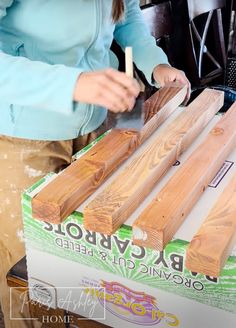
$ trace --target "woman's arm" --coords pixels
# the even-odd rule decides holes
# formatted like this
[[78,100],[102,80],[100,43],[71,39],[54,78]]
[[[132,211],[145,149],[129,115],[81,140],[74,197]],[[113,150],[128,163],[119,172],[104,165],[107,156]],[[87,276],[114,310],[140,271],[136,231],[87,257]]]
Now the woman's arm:
[[116,26],[114,33],[114,37],[117,42],[123,49],[127,46],[131,46],[133,50],[134,61],[138,68],[143,71],[150,84],[154,67],[159,64],[168,64],[168,60],[166,55],[162,49],[156,45],[155,37],[152,37],[148,28],[144,21],[141,10],[139,6],[139,0],[125,0],[125,17],[123,21],[119,22]]
[[[123,73],[111,69],[95,72],[86,72],[82,69],[70,67],[63,65],[51,65],[43,62],[30,60],[24,57],[15,56],[4,53],[0,42],[0,98],[2,102],[11,103],[23,106],[27,106],[56,111],[69,115],[74,110],[78,108],[74,102],[81,102],[98,105],[108,108],[114,112],[118,112],[132,109],[136,98],[139,92],[139,87],[136,81],[128,77]],[[0,0],[0,24],[2,18],[7,15],[7,9],[13,4],[13,0]]]
[[123,49],[127,46],[133,46],[134,61],[138,68],[143,71],[149,83],[152,84],[152,77],[162,86],[170,82],[176,81],[188,85],[189,91],[187,98],[189,97],[190,89],[190,84],[184,73],[184,72],[170,66],[166,55],[162,49],[156,45],[155,38],[151,36],[150,32],[144,21],[141,10],[139,6],[139,0],[125,0],[126,10],[125,19],[116,25],[114,36],[115,40],[120,44]]
[[[1,41],[0,44],[0,98],[2,102],[13,103],[19,105],[36,107],[46,109],[54,110],[68,115],[73,109],[73,94],[76,82],[81,72],[81,70],[77,68],[73,68],[62,65],[51,65],[43,62],[33,61],[23,57],[18,57],[6,54],[1,48]],[[0,0],[0,24],[2,18],[7,15],[7,8],[13,4],[13,0]]]
[[92,72],[85,72],[81,74],[78,80],[74,93],[74,99],[79,101],[92,104],[99,105],[108,109],[113,112],[123,112],[127,110],[132,110],[134,106],[136,97],[139,95],[140,89],[138,82],[134,79],[128,76],[124,73],[111,68],[109,68],[104,70]]
[[35,107],[48,110],[54,110],[66,114],[70,114],[74,107],[73,100],[73,94],[76,83],[81,70],[61,65],[50,65],[42,62],[32,61],[26,58],[13,56],[0,52],[0,99],[5,102],[25,106]]

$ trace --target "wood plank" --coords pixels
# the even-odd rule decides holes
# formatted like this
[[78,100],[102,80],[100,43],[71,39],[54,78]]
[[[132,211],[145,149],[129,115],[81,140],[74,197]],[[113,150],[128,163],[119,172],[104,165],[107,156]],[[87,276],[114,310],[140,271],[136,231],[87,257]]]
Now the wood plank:
[[129,165],[119,174],[113,182],[109,185],[93,200],[88,205],[84,211],[84,224],[86,229],[112,235],[120,226],[139,205],[152,189],[160,177],[173,165],[180,155],[192,142],[209,121],[221,107],[223,103],[223,93],[215,90],[205,89],[203,93],[188,106],[174,121],[164,128],[140,155],[133,159]]
[[138,146],[139,141],[137,132],[131,131],[124,131],[116,129],[112,131],[107,135],[84,155],[69,166],[32,199],[32,214],[34,218],[53,223],[60,223],[69,215],[96,189],[129,155],[133,153]]
[[215,277],[219,277],[228,257],[231,253],[236,241],[236,174],[235,174],[216,202],[198,231],[191,241],[189,246],[187,249],[186,260],[185,264],[187,268],[193,272],[196,272]]
[[139,133],[135,131],[117,130],[113,130],[78,160],[73,163],[67,168],[34,197],[32,203],[33,218],[53,223],[60,223],[69,215],[104,182],[111,173],[135,151],[140,144],[144,142],[150,135],[183,101],[186,95],[187,90],[186,86],[173,85],[163,88],[154,94],[145,104],[147,111],[156,113],[148,121],[148,127]]
[[20,287],[19,290],[23,290],[21,288],[25,287],[27,290],[28,283],[27,285],[27,281],[20,279],[16,278],[18,277],[9,276],[8,278],[7,276],[7,281],[8,287],[16,287],[14,288]]
[[187,93],[187,86],[180,86],[176,83],[177,84],[173,83],[161,89],[145,101],[144,105],[145,121],[144,119],[145,124],[140,132],[140,142],[142,143],[149,138],[152,133],[162,124],[179,105],[183,103]]
[[235,127],[236,117],[236,103],[231,108],[220,120],[210,132],[207,137],[172,177],[157,195],[154,199],[133,224],[133,243],[159,250],[163,250],[166,244],[169,242],[205,189],[214,177],[231,151],[236,147],[236,131]]

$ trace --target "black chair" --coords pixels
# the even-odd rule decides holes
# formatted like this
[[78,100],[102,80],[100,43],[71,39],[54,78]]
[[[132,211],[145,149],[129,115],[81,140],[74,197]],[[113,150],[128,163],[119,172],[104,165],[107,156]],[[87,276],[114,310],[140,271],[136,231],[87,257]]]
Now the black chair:
[[166,53],[171,64],[174,64],[174,62],[171,44],[171,37],[173,30],[171,3],[170,1],[166,1],[158,4],[149,4],[141,7],[143,16],[146,23],[151,33],[156,40],[157,45],[161,47]]
[[230,26],[229,30],[230,30],[229,36],[230,36],[229,40],[228,55],[227,62],[226,75],[225,82],[226,86],[233,89],[234,90],[236,90],[236,0],[230,0],[232,5],[230,19]]
[[224,79],[227,55],[226,46],[226,40],[224,32],[224,27],[222,17],[226,8],[226,0],[173,0],[172,5],[174,28],[173,48],[176,64],[179,68],[184,70],[193,87],[205,86],[212,84],[222,83]]
[[[173,56],[171,44],[171,35],[173,31],[172,19],[171,2],[166,0],[165,2],[161,2],[157,4],[148,4],[141,7],[143,16],[146,23],[149,28],[151,35],[155,38],[157,46],[162,48],[166,54],[171,65],[174,65],[174,61]],[[145,86],[148,88],[150,87],[143,73],[136,68],[135,69],[136,73],[137,71],[138,76]]]

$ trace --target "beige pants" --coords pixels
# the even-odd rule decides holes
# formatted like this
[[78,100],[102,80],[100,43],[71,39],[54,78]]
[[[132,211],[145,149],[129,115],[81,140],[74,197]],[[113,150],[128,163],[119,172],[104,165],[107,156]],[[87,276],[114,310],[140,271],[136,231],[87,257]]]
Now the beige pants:
[[96,138],[96,136],[104,131],[100,128],[99,130],[88,135],[74,140],[62,141],[36,141],[0,136],[0,294],[1,306],[4,314],[5,328],[20,328],[39,327],[39,324],[32,321],[27,321],[22,319],[30,314],[26,313],[20,313],[19,293],[13,291],[12,296],[12,303],[11,305],[14,315],[21,316],[22,320],[10,320],[10,293],[6,281],[6,275],[9,269],[19,260],[25,255],[23,235],[23,227],[21,211],[21,194],[23,190],[31,185],[51,171],[57,172],[71,163],[71,158],[74,153]]

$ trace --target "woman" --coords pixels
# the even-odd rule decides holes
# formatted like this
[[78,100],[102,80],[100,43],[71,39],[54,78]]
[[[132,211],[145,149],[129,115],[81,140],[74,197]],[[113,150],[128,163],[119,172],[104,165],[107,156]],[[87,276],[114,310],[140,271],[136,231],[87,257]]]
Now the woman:
[[[132,46],[136,65],[143,71],[150,84],[152,77],[162,86],[174,80],[189,84],[183,72],[169,66],[167,59],[162,50],[155,45],[155,41],[150,35],[142,19],[138,0],[51,0],[0,0],[0,150],[1,178],[0,193],[0,258],[1,262],[0,279],[0,289],[1,303],[4,314],[6,327],[33,327],[34,321],[19,320],[15,321],[9,319],[9,291],[6,285],[6,273],[25,253],[22,235],[22,221],[20,205],[21,192],[49,171],[57,171],[70,163],[72,154],[85,145],[96,136],[107,114],[107,108],[114,113],[132,109],[140,88],[135,80],[116,70],[117,60],[109,49],[113,38],[123,47]],[[18,296],[12,293],[12,308],[18,317],[28,315],[20,312]]]

